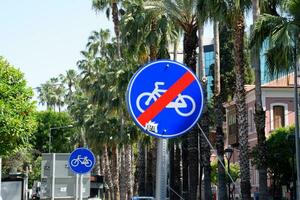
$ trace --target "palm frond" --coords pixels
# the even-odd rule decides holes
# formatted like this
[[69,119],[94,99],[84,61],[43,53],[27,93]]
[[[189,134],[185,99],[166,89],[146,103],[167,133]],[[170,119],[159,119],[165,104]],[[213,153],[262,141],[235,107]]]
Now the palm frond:
[[277,27],[282,27],[286,21],[286,19],[279,16],[275,16],[268,14],[264,14],[259,17],[254,25],[253,30],[251,36],[250,43],[250,47],[252,47],[255,45],[257,45],[260,49],[264,41],[274,33],[277,31],[275,30],[279,28]]
[[289,1],[284,1],[286,2],[284,7],[288,12],[292,17],[293,15],[294,20],[298,25],[299,27],[300,25],[300,0],[287,0]]
[[274,46],[267,51],[266,56],[266,62],[268,69],[269,74],[274,78],[278,78],[279,75],[283,73],[284,74],[288,74],[291,70],[293,67],[294,61],[293,56],[294,58],[294,48],[293,48],[289,46],[277,45],[278,46]]
[[286,74],[290,72],[290,70],[294,67],[295,59],[295,42],[294,38],[295,34],[295,28],[296,28],[293,23],[289,22],[282,24],[276,28],[275,29],[270,36],[268,40],[269,40],[269,48],[266,54],[267,64],[268,70],[271,76],[277,76],[282,73]]

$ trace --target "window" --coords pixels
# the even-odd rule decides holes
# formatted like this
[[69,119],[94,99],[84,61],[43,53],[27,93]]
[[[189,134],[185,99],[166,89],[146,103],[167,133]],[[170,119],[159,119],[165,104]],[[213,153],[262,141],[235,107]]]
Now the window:
[[285,125],[285,110],[284,106],[278,105],[274,106],[273,107],[273,117],[274,115],[273,121],[273,125],[274,129],[281,128],[279,127],[284,127]]

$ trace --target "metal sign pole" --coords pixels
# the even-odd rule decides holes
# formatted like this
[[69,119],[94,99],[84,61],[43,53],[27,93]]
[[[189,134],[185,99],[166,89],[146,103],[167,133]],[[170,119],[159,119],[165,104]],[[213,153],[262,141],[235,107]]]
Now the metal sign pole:
[[[86,191],[83,189],[87,189],[87,194],[89,194],[89,188],[84,188],[83,187],[83,174],[85,174],[89,172],[93,169],[95,162],[95,157],[93,153],[93,152],[86,148],[76,148],[70,155],[68,161],[68,165],[72,171],[76,174],[76,189],[75,196],[76,200],[79,198],[81,200],[83,199],[83,193]],[[78,176],[79,178],[79,185],[78,182]],[[78,192],[79,190],[79,194],[78,196]]]
[[83,176],[84,175],[80,174],[80,181],[79,186],[80,190],[78,191],[80,191],[79,196],[79,200],[82,200],[83,198]]
[[54,195],[55,197],[55,172],[56,174],[55,169],[55,167],[56,157],[54,152],[52,155],[52,179],[51,184],[52,182],[51,187],[51,200],[54,200],[55,199]]
[[158,199],[166,199],[167,195],[167,152],[168,140],[166,139],[158,139],[157,158],[156,178],[156,193],[155,198]]
[[75,187],[75,200],[78,200],[79,196],[78,198],[78,187],[79,183],[78,182],[79,176],[80,175],[76,174],[76,178]]

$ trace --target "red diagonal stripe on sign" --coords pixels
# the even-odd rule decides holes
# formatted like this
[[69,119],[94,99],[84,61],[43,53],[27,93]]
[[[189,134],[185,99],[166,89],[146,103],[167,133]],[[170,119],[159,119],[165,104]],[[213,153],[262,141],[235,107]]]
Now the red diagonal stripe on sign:
[[165,93],[152,104],[151,105],[148,109],[143,112],[137,119],[141,125],[145,126],[147,122],[148,122],[157,116],[174,98],[191,84],[195,79],[193,75],[188,70],[184,75],[175,82]]

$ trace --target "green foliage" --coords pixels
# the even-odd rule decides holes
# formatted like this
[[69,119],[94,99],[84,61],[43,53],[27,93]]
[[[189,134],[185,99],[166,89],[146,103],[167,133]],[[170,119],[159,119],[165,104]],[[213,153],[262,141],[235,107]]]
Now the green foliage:
[[[211,161],[211,180],[213,184],[217,185],[218,181],[217,180],[218,174],[217,172],[218,162],[216,158],[212,163]],[[238,163],[230,163],[230,174],[232,177],[235,182],[239,177],[240,175],[240,168]],[[225,159],[226,175],[226,182],[231,182],[230,178],[228,176],[227,172],[229,171],[227,169],[228,163]]]
[[[278,13],[276,11],[276,7],[266,7],[270,9],[265,9],[266,13],[262,14],[257,20],[254,26],[251,37],[251,47],[255,46],[262,47],[264,41],[268,41],[268,50],[266,53],[266,62],[268,69],[269,73],[273,76],[277,77],[281,73],[289,73],[292,68],[294,67],[297,54],[295,54],[295,44],[300,44],[300,39],[299,35],[300,31],[300,17],[299,19],[300,1],[298,0],[286,0],[281,6],[282,12]],[[276,6],[281,2],[274,2]]]
[[0,57],[0,122],[1,126],[0,131],[0,156],[6,156],[16,152],[21,149],[30,147],[29,139],[36,127],[34,116],[35,108],[34,103],[31,99],[33,95],[32,90],[26,86],[26,82],[23,75],[20,71],[9,64],[4,58]]
[[41,153],[45,153],[48,152],[49,146],[49,141],[50,127],[51,129],[51,152],[67,153],[72,151],[74,147],[76,140],[78,130],[74,127],[60,128],[61,127],[65,127],[69,125],[73,125],[74,121],[68,113],[64,112],[55,112],[50,110],[48,111],[41,111],[36,113],[36,119],[38,124],[38,128],[31,139],[32,144],[34,149]]
[[[291,160],[292,160],[294,144],[287,140],[287,136],[294,133],[294,126],[286,127],[277,129],[271,133],[269,137],[266,142],[267,144],[267,164],[269,175],[274,179],[281,184],[287,185],[291,181],[292,175],[291,176],[292,170],[292,164]],[[252,151],[252,155],[253,163],[257,165],[259,164],[258,151],[257,145]]]
[[123,5],[126,11],[121,20],[121,35],[123,42],[126,46],[129,52],[136,55],[140,64],[143,64],[148,61],[149,55],[151,52],[151,48],[156,50],[151,53],[154,53],[156,58],[169,58],[168,47],[168,42],[173,39],[177,37],[178,34],[174,28],[172,23],[166,15],[167,14],[160,9],[154,8],[152,4],[158,3],[158,1],[136,0],[132,1],[126,0]]
[[33,184],[33,182],[38,180],[39,182],[41,179],[41,173],[42,157],[40,156],[36,158],[32,161],[32,163],[30,167],[29,175],[28,179],[29,183],[29,188],[31,188]]
[[[234,59],[234,51],[233,30],[229,24],[221,23],[220,26],[220,63],[221,85],[221,92],[222,98],[224,102],[232,100],[235,92],[235,77],[234,64],[235,66]],[[247,49],[244,54],[246,59],[245,68],[245,84],[253,84],[254,80],[254,72],[250,65],[250,55]],[[214,75],[214,63],[210,67],[210,74]],[[214,87],[212,84],[212,91],[214,91]],[[245,42],[248,42],[247,38],[245,38]]]

